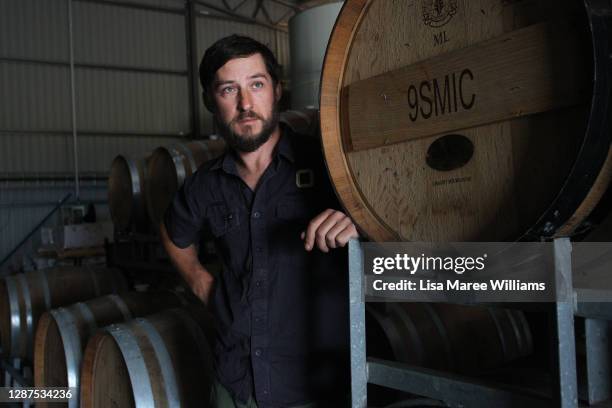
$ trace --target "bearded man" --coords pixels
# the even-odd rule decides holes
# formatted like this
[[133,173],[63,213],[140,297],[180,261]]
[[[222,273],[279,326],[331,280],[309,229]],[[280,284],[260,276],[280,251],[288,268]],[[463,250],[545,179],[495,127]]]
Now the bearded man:
[[[223,156],[203,165],[179,190],[161,225],[162,241],[174,264],[196,295],[210,307],[216,322],[216,340],[214,346],[216,384],[211,405],[219,407],[290,407],[339,406],[338,396],[348,396],[348,293],[346,249],[337,249],[359,235],[352,221],[342,212],[328,177],[318,138],[299,135],[279,122],[278,104],[283,92],[279,80],[280,68],[272,52],[264,45],[248,37],[234,35],[219,40],[206,51],[200,66],[200,77],[205,105],[213,114],[218,128],[229,148]],[[221,273],[215,278],[199,263],[195,244],[203,233],[212,233],[223,267]]]

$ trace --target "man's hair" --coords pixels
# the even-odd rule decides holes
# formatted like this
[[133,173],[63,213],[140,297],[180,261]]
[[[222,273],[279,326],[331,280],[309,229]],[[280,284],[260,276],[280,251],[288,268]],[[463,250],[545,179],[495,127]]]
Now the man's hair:
[[272,79],[274,86],[278,84],[280,76],[280,67],[272,51],[265,45],[251,38],[234,34],[223,38],[217,41],[207,49],[201,62],[199,69],[199,75],[204,94],[205,103],[210,111],[212,106],[209,106],[208,95],[215,77],[216,72],[230,60],[237,58],[250,56],[259,53],[262,57],[264,61],[268,72]]

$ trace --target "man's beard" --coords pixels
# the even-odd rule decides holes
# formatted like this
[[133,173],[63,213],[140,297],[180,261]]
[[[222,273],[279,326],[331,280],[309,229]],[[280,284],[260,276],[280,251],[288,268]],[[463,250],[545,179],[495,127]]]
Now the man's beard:
[[[247,153],[255,151],[262,145],[268,141],[279,122],[279,112],[278,105],[275,104],[270,118],[266,120],[261,116],[252,111],[242,112],[239,116],[228,123],[223,122],[215,114],[215,120],[220,134],[229,146],[236,151]],[[255,118],[262,121],[262,129],[258,134],[247,136],[243,136],[236,133],[232,130],[232,125],[237,124],[237,122],[247,118]]]

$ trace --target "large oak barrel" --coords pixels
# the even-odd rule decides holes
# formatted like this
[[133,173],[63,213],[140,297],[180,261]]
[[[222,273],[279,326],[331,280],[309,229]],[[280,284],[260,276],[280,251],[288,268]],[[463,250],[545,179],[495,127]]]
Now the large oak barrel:
[[[69,387],[80,388],[80,371],[83,351],[90,337],[100,328],[111,324],[124,322],[169,308],[178,307],[187,303],[181,294],[169,291],[162,292],[147,292],[143,293],[131,292],[119,295],[113,294],[64,307],[57,308],[45,313],[41,318],[36,331],[34,359],[34,379],[36,387]],[[65,406],[78,407],[78,399],[73,399]]]
[[120,231],[127,231],[131,229],[138,231],[146,231],[148,225],[147,208],[145,200],[145,188],[147,181],[147,162],[150,157],[145,157],[137,159],[123,155],[116,156],[111,165],[108,189],[108,201],[111,218],[116,228]]
[[181,187],[185,179],[195,172],[201,164],[218,156],[223,152],[225,144],[220,140],[209,140],[207,141],[195,141],[184,144],[177,144],[167,147],[159,147],[154,151],[148,164],[149,181],[146,187],[148,213],[151,221],[155,227],[159,224],[176,191]]
[[82,267],[61,267],[52,269],[29,272],[5,277],[0,282],[0,338],[2,342],[2,348],[4,355],[32,360],[34,331],[41,315],[46,311],[61,306],[111,293],[119,293],[127,290],[127,283],[123,275],[119,270],[94,266],[84,266]]
[[417,366],[469,374],[477,374],[529,355],[534,351],[531,331],[522,311],[497,308],[444,304],[414,303],[389,303],[382,309],[368,306],[368,354],[380,358],[390,359]]
[[203,328],[192,314],[183,309],[171,309],[143,319],[136,319],[128,323],[108,327],[91,338],[84,352],[81,381],[81,404],[83,408],[118,406],[123,408],[136,407],[206,407],[210,398],[212,375],[212,356]]
[[321,108],[322,137],[327,165],[339,197],[354,220],[371,239],[382,241],[411,241],[528,240],[571,234],[597,203],[611,178],[609,101],[610,97],[609,26],[612,6],[604,2],[573,0],[510,1],[500,0],[404,1],[374,0],[347,0],[338,18],[327,49],[322,77]]
[[319,111],[316,109],[305,109],[294,110],[290,110],[282,112],[279,119],[280,124],[289,128],[297,134],[303,136],[320,138],[320,132]]

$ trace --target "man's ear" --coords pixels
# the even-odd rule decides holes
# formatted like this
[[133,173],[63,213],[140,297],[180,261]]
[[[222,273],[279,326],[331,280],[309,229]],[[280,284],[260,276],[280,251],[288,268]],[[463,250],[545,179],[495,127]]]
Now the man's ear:
[[215,108],[214,110],[215,105],[212,97],[210,92],[203,91],[202,95],[204,104],[208,111],[214,114]]
[[276,84],[275,89],[275,101],[278,103],[280,100],[282,96],[282,86],[280,82],[280,81]]

